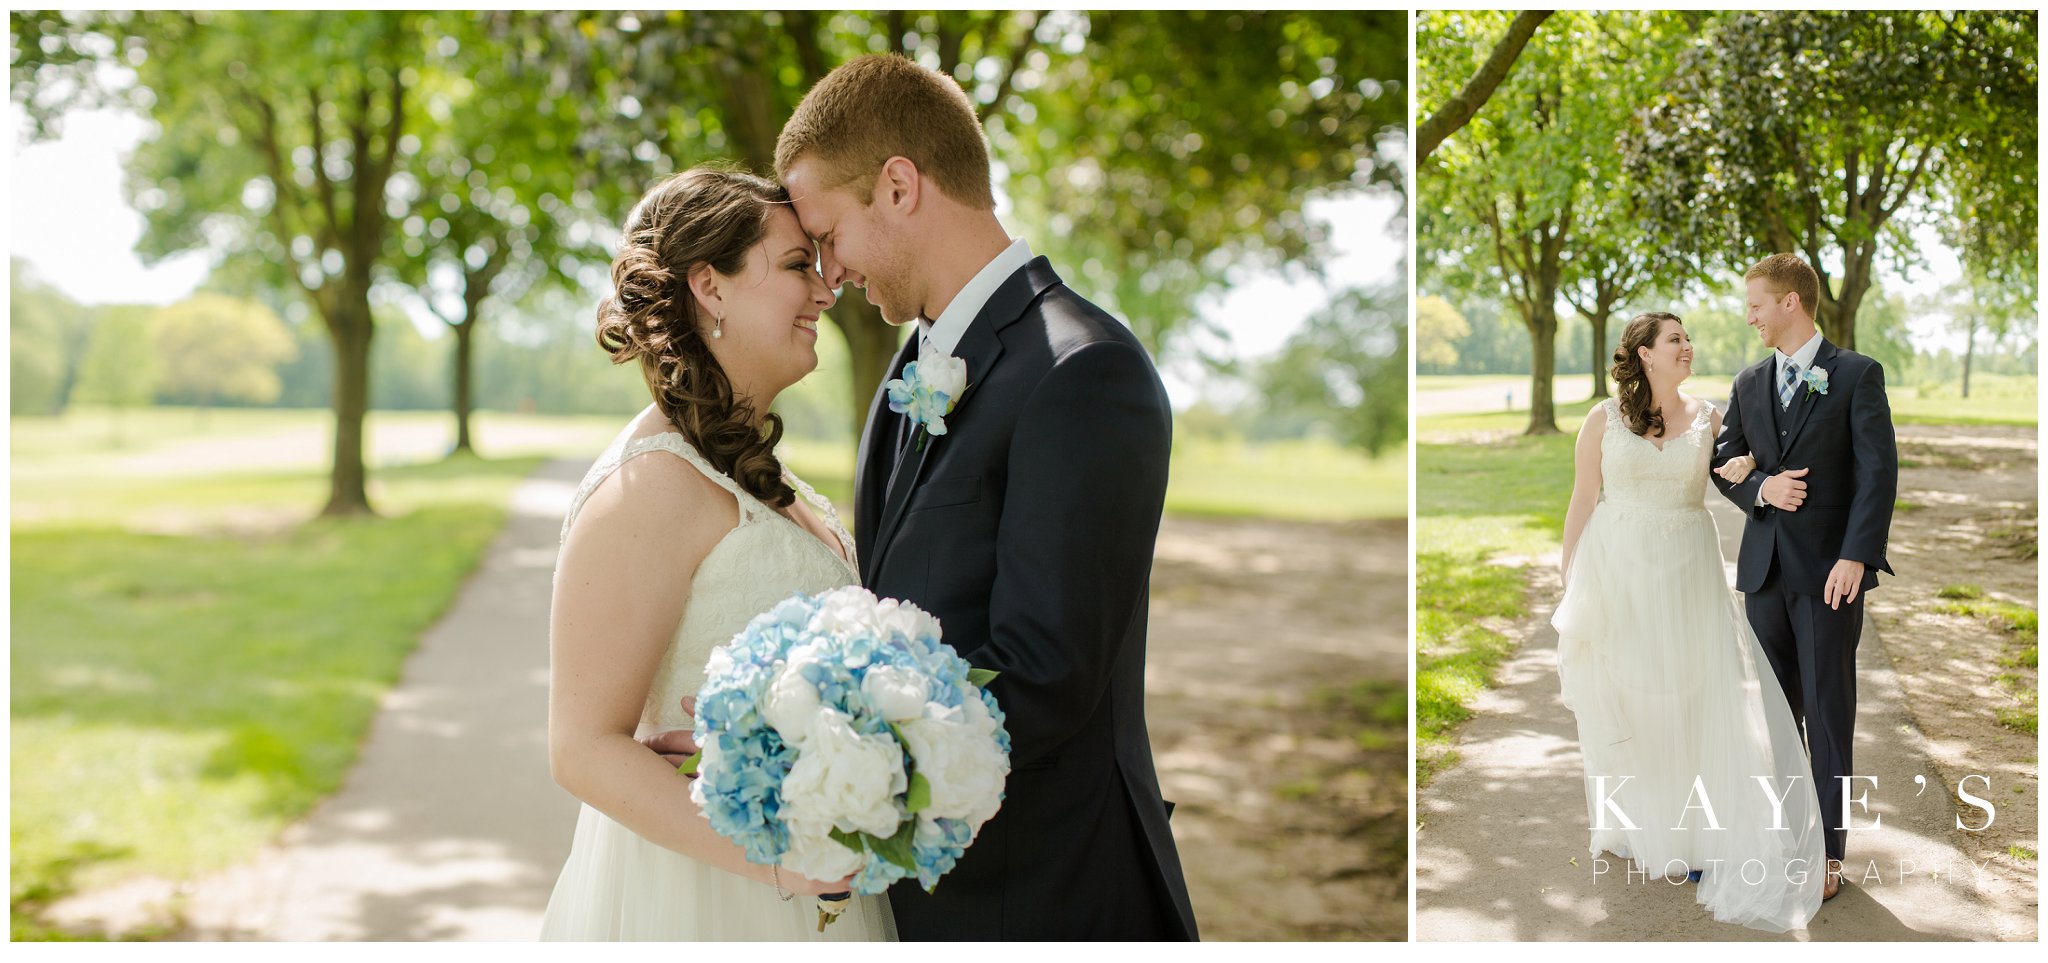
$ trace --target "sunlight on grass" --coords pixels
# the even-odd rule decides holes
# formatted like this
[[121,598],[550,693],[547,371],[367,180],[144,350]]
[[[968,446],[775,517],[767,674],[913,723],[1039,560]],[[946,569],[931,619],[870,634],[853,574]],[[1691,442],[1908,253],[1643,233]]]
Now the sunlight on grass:
[[13,458],[36,510],[14,517],[10,767],[17,933],[26,907],[70,887],[143,872],[182,879],[240,861],[340,784],[378,704],[422,632],[438,618],[501,525],[510,491],[540,460],[461,458],[378,470],[373,495],[379,518],[311,520],[326,492],[325,474],[317,470],[97,474],[63,483],[48,463],[77,459],[50,439],[31,439],[36,454]]

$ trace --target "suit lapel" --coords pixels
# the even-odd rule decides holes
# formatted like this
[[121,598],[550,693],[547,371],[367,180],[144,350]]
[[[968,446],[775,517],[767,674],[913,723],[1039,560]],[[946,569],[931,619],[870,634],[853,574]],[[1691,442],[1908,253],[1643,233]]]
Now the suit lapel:
[[[1750,424],[1760,426],[1757,434],[1750,437],[1750,448],[1759,454],[1759,465],[1775,466],[1781,462],[1783,450],[1775,430],[1777,425],[1776,398],[1774,385],[1775,359],[1775,354],[1745,372],[1754,386],[1743,393],[1749,400],[1744,417]],[[1764,441],[1763,445],[1756,444],[1758,440]]]
[[[889,410],[885,386],[877,389],[859,444],[855,485],[855,523],[856,543],[862,557],[861,574],[865,583],[871,570],[869,559],[876,554],[875,536],[879,529],[887,482],[891,477],[898,426],[902,416]],[[884,378],[884,382],[899,377],[903,368],[915,355],[918,340],[913,336],[900,348]]]
[[[1792,423],[1785,437],[1783,451],[1789,453],[1815,407],[1820,403],[1822,395],[1809,389],[1802,383],[1796,390]],[[1809,369],[1818,368],[1832,372],[1832,366],[1822,368],[1824,362],[1833,362],[1837,352],[1832,344],[1823,340]]]
[[[962,337],[954,353],[968,363],[967,387],[949,416],[948,425],[953,426],[952,417],[974,402],[978,390],[1005,350],[999,337],[1001,330],[1019,319],[1043,290],[1060,281],[1044,257],[1037,257],[1006,279],[990,297]],[[935,450],[946,442],[948,436],[927,436],[921,451],[915,448],[906,452],[903,461],[889,481],[886,500],[882,508],[870,573],[878,572],[892,540],[903,519],[905,508]]]

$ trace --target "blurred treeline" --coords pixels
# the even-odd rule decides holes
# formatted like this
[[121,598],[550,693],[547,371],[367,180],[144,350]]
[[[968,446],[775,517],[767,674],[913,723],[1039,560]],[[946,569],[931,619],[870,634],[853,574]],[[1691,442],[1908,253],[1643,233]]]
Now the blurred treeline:
[[[138,249],[147,260],[200,249],[219,260],[201,299],[163,312],[69,311],[28,279],[16,278],[16,412],[48,411],[78,400],[331,406],[336,427],[329,515],[366,511],[361,420],[368,407],[450,407],[466,448],[468,413],[479,407],[548,412],[633,410],[645,398],[633,373],[610,371],[588,335],[618,221],[659,176],[702,162],[730,162],[766,173],[781,123],[809,86],[843,60],[893,50],[956,78],[982,112],[1012,228],[1050,257],[1076,289],[1125,319],[1161,358],[1201,355],[1196,334],[1222,331],[1194,307],[1248,268],[1317,268],[1327,232],[1302,213],[1309,201],[1361,191],[1401,192],[1406,124],[1406,24],[1397,12],[569,12],[14,12],[10,13],[12,98],[29,114],[31,136],[55,136],[69,112],[118,106],[148,117],[156,129],[126,160],[127,195],[147,225]],[[1405,306],[1338,278],[1332,305],[1289,346],[1294,360],[1256,378],[1302,419],[1375,451],[1405,437],[1405,389],[1386,374],[1405,369]],[[851,438],[900,335],[851,287],[828,317],[841,345],[830,412],[787,412],[800,428]],[[241,343],[204,364],[167,354],[202,329]],[[208,386],[179,375],[187,367],[223,372],[231,354],[236,376]]]

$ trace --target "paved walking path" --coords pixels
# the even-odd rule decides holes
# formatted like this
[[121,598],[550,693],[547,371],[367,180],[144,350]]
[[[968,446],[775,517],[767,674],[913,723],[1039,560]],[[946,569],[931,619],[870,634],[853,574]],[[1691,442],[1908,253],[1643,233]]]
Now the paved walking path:
[[[2000,919],[1978,893],[1971,862],[1956,845],[1955,808],[1912,722],[1880,639],[1867,619],[1857,655],[1859,701],[1855,748],[1856,773],[1877,776],[1868,814],[1857,813],[1857,827],[1882,819],[1880,829],[1849,834],[1848,884],[1803,933],[1780,936],[1717,922],[1697,903],[1691,885],[1627,878],[1619,861],[1608,857],[1608,872],[1599,876],[1588,853],[1583,773],[1573,715],[1559,700],[1555,632],[1548,625],[1559,589],[1553,559],[1539,564],[1536,610],[1524,628],[1521,647],[1500,671],[1499,685],[1482,694],[1460,738],[1460,764],[1439,774],[1417,800],[1416,937],[1421,940],[1747,940],[1756,939],[1871,940],[1994,939],[2016,922]],[[1712,489],[1707,494],[1729,560],[1740,543],[1741,515]],[[1983,812],[1967,807],[1960,812],[1974,826]]]
[[181,903],[194,938],[289,940],[532,940],[568,849],[577,805],[547,772],[545,741],[548,609],[561,521],[587,463],[555,460],[516,488],[506,525],[445,616],[425,634],[375,718],[359,759],[341,788],[254,860],[176,893],[148,880],[95,894],[59,908],[63,916],[114,921],[173,902]]

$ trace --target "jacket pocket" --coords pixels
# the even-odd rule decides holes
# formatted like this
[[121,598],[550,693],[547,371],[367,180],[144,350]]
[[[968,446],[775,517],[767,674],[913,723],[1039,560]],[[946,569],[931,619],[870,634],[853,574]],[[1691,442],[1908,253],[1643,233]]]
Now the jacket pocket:
[[980,475],[937,478],[926,481],[916,489],[912,496],[908,512],[917,512],[932,509],[978,502],[981,496]]

